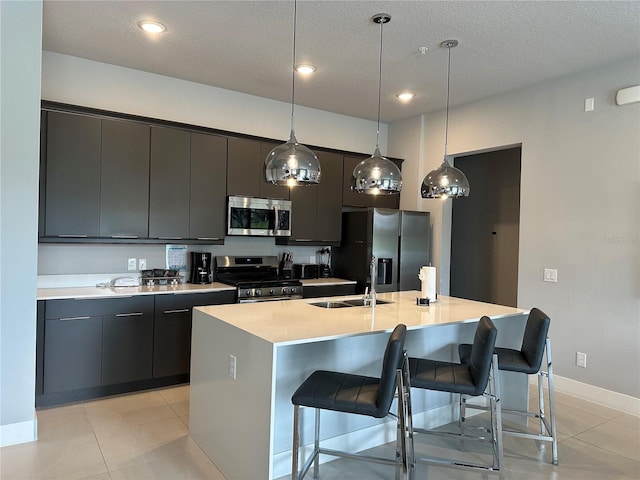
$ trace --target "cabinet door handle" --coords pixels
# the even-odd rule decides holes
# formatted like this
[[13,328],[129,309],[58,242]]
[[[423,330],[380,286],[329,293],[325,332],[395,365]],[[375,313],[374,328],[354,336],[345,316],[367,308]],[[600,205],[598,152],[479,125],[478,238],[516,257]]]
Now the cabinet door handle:
[[174,240],[180,240],[184,237],[178,236],[160,236],[157,238],[161,239]]
[[183,309],[169,310],[166,310],[162,313],[166,314],[179,313],[184,313],[189,312],[189,309],[187,308]]
[[220,240],[220,238],[218,237],[197,237],[197,240]]
[[78,316],[76,317],[67,317],[58,319],[58,320],[63,321],[78,320],[82,320],[92,318],[89,316]]
[[142,316],[143,314],[143,312],[133,312],[131,313],[126,313],[116,314],[116,317],[123,317],[138,316]]
[[312,240],[313,239],[297,238],[293,240],[296,240],[294,241],[303,242],[311,242]]
[[136,235],[111,235],[111,238],[118,239],[136,239],[139,237]]
[[56,236],[62,238],[86,238],[89,236],[85,234],[60,234]]

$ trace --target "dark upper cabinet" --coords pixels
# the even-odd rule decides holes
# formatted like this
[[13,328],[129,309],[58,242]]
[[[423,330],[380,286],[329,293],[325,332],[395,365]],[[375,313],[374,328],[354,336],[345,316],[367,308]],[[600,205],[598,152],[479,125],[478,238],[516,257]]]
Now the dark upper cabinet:
[[343,183],[342,202],[344,206],[363,207],[371,206],[371,200],[369,195],[357,193],[351,189],[353,173],[353,171],[357,164],[366,157],[358,157],[344,156],[343,161]]
[[260,182],[258,161],[260,154],[260,142],[252,140],[239,138],[228,137],[227,183],[227,195],[250,196],[259,196],[259,180]]
[[101,199],[100,204],[100,237],[143,238],[148,236],[149,188],[149,163],[150,129],[149,125],[126,121],[102,119],[102,128]]
[[318,185],[311,186],[295,186],[290,188],[290,199],[292,203],[291,222],[292,227],[290,241],[303,242],[309,242],[316,239],[316,232]]
[[287,238],[276,238],[276,244],[301,244],[326,245],[340,242],[341,228],[342,188],[342,178],[343,172],[342,155],[325,152],[316,152],[321,163],[321,180],[319,185],[291,187],[290,192],[290,198],[292,202],[292,235]]
[[317,207],[316,232],[316,238],[323,243],[328,244],[332,242],[340,242],[341,237],[342,213],[343,175],[343,159],[341,154],[322,152],[317,153],[321,163],[321,181],[317,188],[317,194],[318,198]]
[[92,117],[58,112],[48,112],[42,119],[43,136],[47,139],[42,143],[46,149],[43,153],[43,161],[40,167],[47,173],[44,177],[45,190],[43,199],[44,207],[41,211],[45,221],[40,223],[40,236],[87,237],[99,236],[101,140],[101,119]]
[[227,137],[196,133],[191,133],[191,168],[189,214],[189,235],[190,239],[213,240],[223,240],[225,235],[227,160]]
[[353,176],[353,171],[359,162],[368,157],[360,157],[344,156],[343,185],[343,205],[351,207],[371,207],[399,209],[400,195],[396,194],[390,195],[374,195],[358,193],[351,189],[351,184]]
[[265,161],[267,156],[271,151],[274,148],[282,143],[261,142],[260,147],[260,156],[257,163],[259,164],[259,197],[268,198],[284,199],[286,200],[290,199],[290,188],[287,186],[275,185],[266,181],[265,166]]
[[277,186],[267,182],[264,169],[266,156],[278,143],[264,142],[256,140],[228,137],[227,185],[227,195],[233,195],[270,198],[289,199],[289,188],[285,186]]
[[153,238],[181,239],[189,236],[189,215],[190,193],[190,135],[189,131],[153,126],[151,131],[149,183],[149,228],[148,237]]

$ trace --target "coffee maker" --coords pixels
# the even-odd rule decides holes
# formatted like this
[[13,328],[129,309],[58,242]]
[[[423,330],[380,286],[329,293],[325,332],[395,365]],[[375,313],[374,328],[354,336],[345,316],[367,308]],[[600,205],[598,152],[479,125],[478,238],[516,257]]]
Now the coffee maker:
[[208,252],[191,252],[191,268],[190,283],[195,284],[204,284],[211,283],[212,279],[212,267],[211,263],[212,259],[212,254]]

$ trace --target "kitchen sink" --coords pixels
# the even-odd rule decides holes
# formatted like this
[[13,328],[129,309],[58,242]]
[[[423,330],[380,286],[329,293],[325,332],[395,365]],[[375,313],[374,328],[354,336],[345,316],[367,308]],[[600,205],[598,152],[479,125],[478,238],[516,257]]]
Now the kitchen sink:
[[[366,305],[364,299],[352,299],[350,300],[337,301],[333,301],[313,302],[308,304],[323,308],[341,308],[363,306],[367,306],[371,305],[367,302]],[[393,303],[393,302],[378,299],[375,304],[382,304]]]
[[323,308],[342,308],[354,306],[347,303],[339,301],[325,301],[323,302],[313,302],[309,304],[311,305]]
[[[370,305],[369,301],[366,302],[362,299],[354,299],[350,300],[344,300],[343,302],[348,304],[351,306],[370,306]],[[378,305],[390,303],[394,303],[392,302],[379,299],[376,299],[376,304]]]

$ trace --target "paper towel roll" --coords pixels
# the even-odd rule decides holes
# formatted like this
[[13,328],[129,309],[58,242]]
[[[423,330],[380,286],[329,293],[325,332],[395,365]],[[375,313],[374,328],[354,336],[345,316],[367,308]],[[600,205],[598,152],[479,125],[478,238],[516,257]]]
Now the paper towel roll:
[[436,268],[429,266],[422,266],[420,270],[419,277],[421,281],[421,294],[422,298],[429,298],[430,302],[436,302]]

